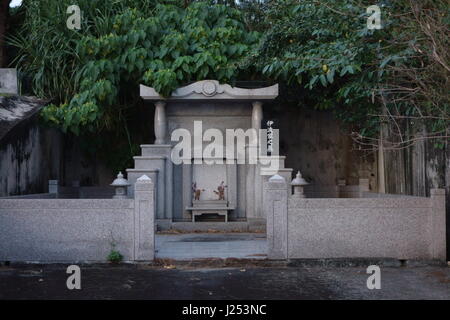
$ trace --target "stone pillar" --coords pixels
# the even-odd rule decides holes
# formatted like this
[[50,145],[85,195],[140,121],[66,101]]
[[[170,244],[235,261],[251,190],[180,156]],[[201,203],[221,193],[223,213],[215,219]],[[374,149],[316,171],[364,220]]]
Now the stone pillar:
[[193,184],[192,177],[192,164],[182,164],[182,183],[183,183],[182,187],[183,193],[182,197],[183,201],[182,203],[183,213],[183,219],[187,220],[192,219],[191,216],[191,211],[186,210],[186,207],[191,207],[192,205],[192,201],[193,197],[192,192],[192,182]]
[[58,197],[59,189],[59,184],[58,180],[49,180],[48,183],[48,189],[49,189],[48,193],[52,194],[56,194],[56,197]]
[[[261,211],[262,192],[263,182],[260,172],[260,164],[252,164],[248,166],[249,170],[248,175],[250,179],[247,184],[247,189],[249,192],[247,204],[247,214],[247,218],[254,219],[261,219],[263,215]],[[257,156],[259,159],[260,153],[258,143],[260,136],[261,123],[263,118],[263,113],[262,102],[258,101],[254,101],[252,104],[252,129],[255,129],[255,139],[247,149],[247,160],[250,161],[250,157]]]
[[155,135],[155,144],[159,145],[163,145],[165,143],[166,133],[166,129],[167,125],[166,120],[166,115],[165,108],[166,102],[162,101],[159,101],[155,103],[154,129]]
[[[256,143],[257,142],[261,139],[260,135],[261,124],[263,117],[263,113],[262,102],[258,101],[256,101],[252,103],[253,108],[252,111],[252,128],[255,129],[256,139]],[[260,152],[259,151],[259,148],[257,148],[257,152]],[[253,146],[257,145],[258,144],[254,143]]]
[[155,223],[154,200],[154,185],[151,179],[148,176],[144,175],[136,180],[135,186],[134,221],[134,261],[150,261],[154,260],[155,250]]
[[169,150],[169,155],[165,160],[165,199],[166,203],[165,208],[165,215],[167,219],[172,220],[173,220],[173,164],[171,160],[170,154]]
[[431,201],[431,226],[430,230],[431,242],[431,255],[433,259],[444,261],[446,260],[446,218],[445,195],[445,189],[430,189]]
[[264,208],[267,219],[267,238],[268,250],[267,255],[268,259],[287,259],[288,257],[288,187],[285,179],[278,175],[274,175],[265,183],[264,190]]
[[237,204],[237,191],[238,187],[237,184],[237,165],[235,161],[231,164],[226,164],[227,168],[226,172],[227,174],[227,182],[228,188],[226,188],[226,191],[227,195],[226,199],[228,202],[228,206],[231,207],[235,208],[232,218],[237,218],[236,210]]
[[369,192],[370,190],[370,183],[369,179],[359,179],[359,198],[363,198],[364,196],[364,192]]
[[252,128],[257,129],[257,130],[261,129],[261,122],[263,118],[263,113],[262,102],[258,101],[256,101],[252,103],[253,108],[252,111]]
[[338,179],[338,184],[337,182],[336,190],[338,198],[344,198],[345,192],[346,187],[347,183],[346,179]]

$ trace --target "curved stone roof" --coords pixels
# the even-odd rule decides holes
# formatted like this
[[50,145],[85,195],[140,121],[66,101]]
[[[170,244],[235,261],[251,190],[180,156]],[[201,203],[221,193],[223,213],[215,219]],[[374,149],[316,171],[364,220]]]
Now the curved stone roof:
[[221,84],[216,80],[202,80],[183,87],[176,89],[169,98],[162,97],[154,88],[140,85],[140,96],[145,100],[211,100],[253,100],[274,100],[278,95],[278,84],[269,87],[252,89],[233,87],[227,84]]
[[5,137],[7,133],[11,131],[15,126],[24,121],[30,118],[38,112],[47,102],[33,97],[15,96],[0,96],[0,141]]

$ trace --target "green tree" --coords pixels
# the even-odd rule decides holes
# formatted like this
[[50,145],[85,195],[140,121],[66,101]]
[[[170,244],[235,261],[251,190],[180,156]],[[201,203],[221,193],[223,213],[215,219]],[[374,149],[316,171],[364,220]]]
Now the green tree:
[[65,29],[67,16],[65,12],[69,1],[48,1],[44,6],[41,1],[29,1],[27,17],[23,30],[12,42],[22,50],[16,61],[25,70],[34,75],[34,89],[39,96],[53,98],[56,103],[45,108],[42,113],[45,119],[63,129],[79,134],[81,130],[97,131],[118,119],[121,98],[125,97],[132,102],[136,95],[139,82],[153,87],[163,95],[168,95],[179,86],[193,81],[211,78],[226,82],[234,80],[239,72],[239,63],[255,46],[259,38],[258,33],[246,30],[241,12],[229,6],[200,1],[191,3],[185,9],[181,1],[171,1],[156,4],[151,1],[118,1],[109,7],[100,1],[85,0],[78,3],[84,14],[81,32]]
[[[382,29],[368,30],[366,9],[374,2],[357,0],[268,0],[265,5],[265,25],[269,26],[256,52],[247,62],[247,66],[256,66],[265,76],[278,81],[285,81],[298,91],[294,102],[300,102],[304,95],[314,108],[332,110],[350,129],[358,142],[374,149],[379,143],[381,123],[395,130],[396,141],[389,141],[393,147],[402,147],[413,141],[406,136],[417,131],[419,127],[427,127],[429,138],[438,137],[445,138],[449,123],[448,99],[449,79],[448,31],[449,11],[445,1],[380,1]],[[410,130],[412,123],[417,128]]]

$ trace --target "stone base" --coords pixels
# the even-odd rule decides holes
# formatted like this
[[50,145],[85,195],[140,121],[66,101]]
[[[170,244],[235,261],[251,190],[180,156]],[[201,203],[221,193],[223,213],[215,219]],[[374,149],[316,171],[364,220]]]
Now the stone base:
[[248,220],[247,218],[249,229],[249,231],[261,231],[266,232],[266,219],[260,218],[249,218]]
[[206,232],[210,231],[227,232],[259,232],[266,233],[266,225],[264,219],[256,220],[251,222],[249,221],[228,221],[227,223],[223,222],[203,222],[181,221],[173,222],[169,220],[163,220],[160,219],[156,220],[157,226],[157,231],[163,231],[176,230],[184,232]]
[[174,230],[189,232],[206,232],[210,231],[229,232],[233,231],[238,232],[245,232],[249,231],[247,222],[238,222],[232,221],[227,223],[221,222],[198,222],[194,223],[190,222],[173,222],[171,228]]
[[156,219],[156,225],[155,223],[156,229],[156,231],[163,231],[170,230],[172,225],[172,221],[169,219]]

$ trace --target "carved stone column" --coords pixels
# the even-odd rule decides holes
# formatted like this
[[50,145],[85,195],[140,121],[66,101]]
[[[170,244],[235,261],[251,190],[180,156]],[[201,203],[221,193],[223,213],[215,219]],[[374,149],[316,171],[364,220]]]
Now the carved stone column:
[[156,101],[155,106],[154,127],[155,137],[155,144],[159,145],[163,145],[165,143],[166,129],[167,125],[166,120],[166,115],[165,108],[166,102],[162,101]]
[[155,252],[155,215],[154,208],[155,194],[154,185],[151,179],[148,176],[144,175],[137,179],[134,188],[135,188],[134,195],[134,261],[150,261],[154,260]]
[[256,129],[257,130],[261,129],[261,122],[263,118],[263,113],[262,102],[258,101],[253,101],[255,102],[252,102],[253,109],[252,110],[252,128]]
[[267,255],[268,259],[288,259],[288,186],[285,179],[278,175],[273,175],[264,186],[264,206],[263,206],[267,220],[267,240],[268,250]]

